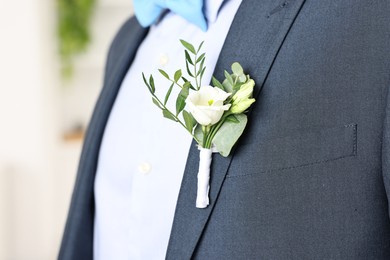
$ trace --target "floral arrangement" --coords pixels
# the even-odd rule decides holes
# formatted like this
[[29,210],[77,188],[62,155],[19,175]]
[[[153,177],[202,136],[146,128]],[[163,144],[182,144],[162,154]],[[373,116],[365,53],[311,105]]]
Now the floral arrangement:
[[[215,86],[201,86],[202,79],[206,69],[205,65],[206,53],[200,54],[203,42],[196,48],[191,44],[181,39],[181,43],[185,49],[185,54],[186,72],[192,80],[188,80],[183,74],[181,69],[177,70],[171,78],[164,70],[159,69],[159,72],[171,83],[165,95],[164,99],[159,98],[156,93],[156,89],[153,76],[151,74],[148,79],[142,74],[143,79],[152,96],[153,103],[161,110],[164,117],[178,123],[184,127],[197,143],[200,151],[200,159],[198,175],[198,186],[196,203],[196,207],[201,208],[206,208],[209,204],[209,200],[208,196],[209,190],[210,168],[212,160],[212,153],[217,152],[226,158],[230,153],[232,148],[242,134],[247,123],[247,118],[246,113],[249,108],[256,100],[252,97],[255,84],[254,80],[244,73],[242,66],[237,62],[233,63],[231,67],[232,73],[224,72],[225,79],[221,82],[212,76],[212,84]],[[167,103],[171,95],[174,86],[180,87],[180,91],[176,99],[176,107],[174,111],[167,107]]]

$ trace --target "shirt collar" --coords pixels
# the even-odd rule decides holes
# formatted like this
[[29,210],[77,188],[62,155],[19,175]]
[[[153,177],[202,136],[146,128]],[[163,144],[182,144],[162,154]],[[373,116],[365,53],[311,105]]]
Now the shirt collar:
[[[207,21],[207,23],[212,24],[210,23],[215,23],[218,17],[219,12],[224,4],[230,0],[204,0],[204,14]],[[159,24],[164,17],[169,13],[169,10],[165,10],[161,15],[159,19],[156,23],[157,24]]]
[[204,7],[204,13],[208,23],[213,23],[217,20],[218,14],[224,2],[227,2],[227,0],[205,0]]

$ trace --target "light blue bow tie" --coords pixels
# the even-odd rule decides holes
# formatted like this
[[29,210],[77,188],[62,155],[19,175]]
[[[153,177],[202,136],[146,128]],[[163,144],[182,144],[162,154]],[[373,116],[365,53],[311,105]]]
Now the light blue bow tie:
[[155,23],[161,15],[164,10],[168,9],[184,18],[188,21],[196,25],[204,31],[208,30],[207,29],[207,24],[206,19],[203,12],[203,0],[133,0],[135,14],[138,20],[143,27],[147,27]]

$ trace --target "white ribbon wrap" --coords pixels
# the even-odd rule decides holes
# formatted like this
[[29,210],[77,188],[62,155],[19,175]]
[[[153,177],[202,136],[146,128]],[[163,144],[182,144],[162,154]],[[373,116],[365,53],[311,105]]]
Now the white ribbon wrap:
[[200,153],[199,169],[197,177],[198,179],[196,206],[198,208],[206,208],[209,204],[209,195],[208,197],[209,192],[210,168],[212,160],[212,156],[213,150],[199,147]]

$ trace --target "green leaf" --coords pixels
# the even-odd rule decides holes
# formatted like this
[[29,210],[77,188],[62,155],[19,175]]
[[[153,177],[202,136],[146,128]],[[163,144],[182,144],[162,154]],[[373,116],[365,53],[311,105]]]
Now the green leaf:
[[182,79],[184,82],[183,88],[185,86],[190,88],[188,89],[197,90],[192,86],[191,82],[184,77],[182,75]]
[[181,78],[182,74],[182,73],[180,69],[176,71],[174,75],[174,81],[177,82],[179,82],[177,81]]
[[172,83],[167,92],[164,100],[164,106],[165,106],[168,100],[173,88],[174,84],[175,83]]
[[240,76],[244,74],[243,68],[242,67],[238,62],[234,62],[231,67],[232,71],[235,75],[239,77]]
[[159,69],[159,71],[163,76],[169,80],[170,79],[168,74],[163,70],[161,69]]
[[154,94],[155,93],[155,89],[154,80],[152,75],[150,75],[149,81],[151,93]]
[[231,115],[229,116],[225,119],[225,120],[229,122],[235,123],[239,123],[240,121],[234,116],[236,115]]
[[184,98],[179,94],[177,99],[176,102],[176,116],[178,116],[181,111],[185,108],[185,98]]
[[205,53],[204,53],[200,56],[199,57],[196,61],[196,63],[199,63],[204,57],[205,59]]
[[184,77],[182,75],[182,79],[185,83],[188,82],[190,81],[188,80]]
[[197,140],[198,140],[198,145],[202,147],[203,147],[203,138],[204,140],[203,135],[204,135],[202,130],[202,126],[199,124],[198,123],[194,130],[194,135]]
[[158,108],[163,109],[163,108],[157,100],[157,99],[153,97],[152,100],[153,102]]
[[204,43],[204,41],[202,41],[199,46],[197,52],[198,53],[202,47]]
[[185,50],[185,57],[188,62],[192,65],[194,65],[194,64],[187,50]]
[[214,137],[212,141],[221,155],[225,157],[229,155],[231,150],[239,138],[242,134],[246,126],[247,122],[247,116],[243,114],[234,115],[239,122],[225,121]]
[[183,110],[186,104],[185,101],[189,94],[189,87],[188,83],[187,85],[185,84],[182,89],[178,95],[176,102],[176,116]]
[[231,93],[233,93],[233,85],[229,83],[229,82],[226,78],[222,83],[223,86],[226,92]]
[[239,90],[244,83],[238,82],[233,86],[233,90],[235,91]]
[[225,91],[225,89],[221,82],[219,81],[213,76],[212,79],[212,83],[214,86],[219,88]]
[[206,57],[204,57],[201,61],[200,68],[203,68]]
[[242,83],[246,83],[249,79],[249,77],[248,77],[244,74],[243,74],[239,76],[239,81]]
[[190,81],[186,81],[183,86],[184,87],[194,90],[196,90],[193,86]]
[[196,54],[196,53],[195,49],[193,45],[189,43],[184,40],[180,40],[180,41],[185,48],[189,51],[194,54]]
[[192,133],[192,131],[196,123],[196,122],[193,116],[185,110],[183,110],[183,116],[185,123],[186,126],[188,130]]
[[189,68],[188,63],[186,60],[186,65],[187,73],[190,75],[188,76],[194,77]]
[[165,109],[163,109],[163,115],[164,117],[172,120],[176,122],[177,122],[177,121],[173,114],[169,111]]
[[[206,67],[204,67],[201,72],[200,75],[200,79],[202,79],[204,73],[206,69]],[[201,81],[202,80],[200,80],[200,81]]]
[[203,58],[200,64],[199,69],[199,70],[196,76],[199,76],[204,68],[204,66],[205,58]]
[[224,74],[226,79],[231,86],[235,85],[234,84],[234,82],[232,77],[225,69]]
[[191,84],[189,81],[188,83],[186,82],[183,86],[182,90],[180,91],[179,95],[183,96],[186,99],[187,98],[189,94],[189,91]]
[[142,74],[143,80],[145,84],[148,88],[151,93],[153,94],[150,86],[146,79],[145,75],[144,74],[143,72]]

